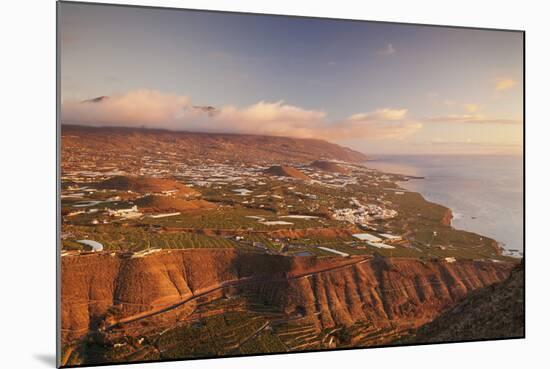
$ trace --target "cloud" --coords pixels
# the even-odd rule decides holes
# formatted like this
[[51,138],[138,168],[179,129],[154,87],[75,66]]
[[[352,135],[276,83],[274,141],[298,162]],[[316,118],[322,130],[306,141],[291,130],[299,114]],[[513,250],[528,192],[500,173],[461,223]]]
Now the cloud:
[[462,140],[448,140],[437,137],[428,142],[432,145],[441,145],[445,146],[449,145],[466,146],[490,147],[509,148],[521,147],[522,143],[508,143],[502,142],[480,141],[469,138]]
[[127,93],[111,97],[106,97],[93,99],[82,102],[80,101],[70,100],[63,103],[62,110],[62,120],[69,122],[75,122],[80,124],[103,125],[136,126],[149,124],[152,122],[168,122],[172,121],[182,114],[183,108],[190,105],[190,101],[187,97],[162,93],[158,91],[142,89],[140,90],[134,90]]
[[365,113],[358,113],[350,116],[348,119],[352,121],[380,120],[387,121],[396,121],[405,119],[407,113],[407,109],[392,109],[386,108],[384,109],[379,109],[373,112]]
[[323,134],[325,138],[335,137],[342,139],[369,138],[382,139],[403,139],[422,128],[422,123],[408,118],[406,109],[399,109],[383,108],[371,112],[354,114],[342,121],[325,128]]
[[468,104],[464,104],[464,108],[467,112],[471,113],[475,113],[481,110],[481,106],[479,104],[469,103]]
[[508,90],[516,86],[517,82],[514,79],[505,77],[500,77],[502,78],[497,78],[495,82],[495,90],[498,91],[503,91]]
[[339,121],[329,121],[325,112],[307,109],[287,104],[283,101],[271,102],[263,101],[241,108],[231,105],[216,108],[208,106],[196,106],[188,96],[167,94],[154,90],[140,89],[122,94],[83,101],[69,100],[62,103],[62,119],[64,124],[75,124],[101,126],[114,126],[159,128],[203,132],[241,133],[327,139],[332,140],[359,138],[381,139],[386,138],[404,138],[422,127],[422,123],[409,119],[406,109],[383,108],[368,112],[357,113]]
[[384,48],[378,51],[379,56],[380,55],[387,56],[392,55],[396,53],[396,50],[391,43],[388,43]]
[[508,119],[490,118],[480,114],[451,114],[449,115],[426,118],[422,121],[427,122],[452,123],[460,123],[483,124],[521,124],[524,122],[520,119]]
[[443,146],[448,147],[452,146],[461,147],[467,146],[480,148],[495,149],[522,149],[522,143],[502,142],[479,141],[469,138],[462,140],[448,140],[437,137],[428,142],[430,144],[434,146]]
[[429,144],[436,145],[470,145],[477,144],[479,143],[475,142],[470,138],[469,138],[465,140],[448,140],[437,137],[437,138],[432,139]]

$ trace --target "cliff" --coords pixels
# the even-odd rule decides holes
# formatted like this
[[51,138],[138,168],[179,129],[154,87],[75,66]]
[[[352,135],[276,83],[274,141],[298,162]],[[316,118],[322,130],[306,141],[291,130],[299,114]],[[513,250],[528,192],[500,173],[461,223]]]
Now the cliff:
[[459,303],[443,313],[433,321],[419,328],[409,337],[397,343],[431,343],[458,340],[477,340],[507,338],[520,338],[525,336],[524,285],[524,265],[519,265],[510,272],[510,277],[503,281],[475,291]]
[[401,258],[390,259],[378,257],[327,258],[295,257],[249,253],[233,249],[189,249],[185,250],[166,250],[139,255],[94,254],[62,257],[62,340],[66,343],[79,339],[92,331],[127,330],[126,334],[134,334],[144,327],[165,327],[180,321],[193,312],[197,302],[235,293],[289,313],[299,311],[313,319],[318,330],[338,326],[348,326],[361,321],[402,329],[416,328],[430,321],[472,291],[506,279],[513,264],[460,260],[454,263]]

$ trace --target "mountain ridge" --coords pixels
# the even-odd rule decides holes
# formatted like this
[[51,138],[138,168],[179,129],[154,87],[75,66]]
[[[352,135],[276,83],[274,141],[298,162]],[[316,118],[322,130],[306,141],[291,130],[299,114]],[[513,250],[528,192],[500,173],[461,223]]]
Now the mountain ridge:
[[319,139],[232,133],[221,133],[178,131],[171,131],[166,129],[129,127],[102,127],[62,124],[61,133],[66,147],[70,147],[72,143],[78,144],[91,151],[97,147],[102,145],[107,149],[115,151],[131,145],[141,151],[150,151],[162,149],[168,151],[177,151],[187,159],[212,157],[223,160],[229,160],[255,163],[268,161],[282,163],[296,163],[305,164],[317,159],[338,160],[349,162],[362,162],[367,160],[367,156],[363,153],[340,145]]

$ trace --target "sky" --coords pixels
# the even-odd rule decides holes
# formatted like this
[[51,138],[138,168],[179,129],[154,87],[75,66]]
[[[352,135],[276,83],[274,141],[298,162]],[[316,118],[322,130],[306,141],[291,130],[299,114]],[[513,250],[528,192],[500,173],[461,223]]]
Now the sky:
[[[178,130],[262,134],[325,139],[370,154],[521,154],[523,137],[523,34],[518,32],[466,29],[369,22],[128,7],[60,3],[61,116],[63,123],[103,126],[140,126]],[[100,95],[108,98],[92,100]]]

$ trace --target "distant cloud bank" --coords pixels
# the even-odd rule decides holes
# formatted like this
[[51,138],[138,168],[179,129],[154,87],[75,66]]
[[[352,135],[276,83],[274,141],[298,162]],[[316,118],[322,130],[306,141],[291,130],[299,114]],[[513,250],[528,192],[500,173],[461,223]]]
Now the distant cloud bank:
[[241,108],[230,105],[220,107],[196,106],[188,96],[169,94],[154,90],[140,89],[113,96],[96,98],[84,101],[70,100],[64,101],[62,105],[62,123],[101,126],[115,126],[159,128],[178,130],[210,132],[241,133],[335,140],[364,138],[377,139],[402,139],[421,128],[423,124],[408,118],[407,109],[380,108],[373,111],[356,113],[343,120],[331,122],[323,111],[310,110],[287,104],[282,101],[272,102],[261,101],[255,104]]
[[503,119],[489,118],[481,114],[452,114],[450,115],[434,117],[427,118],[423,120],[424,122],[447,123],[459,123],[482,124],[522,124],[523,121],[520,119]]
[[498,91],[503,91],[508,90],[516,86],[517,82],[514,79],[506,77],[500,77],[502,78],[497,78],[495,82],[495,90]]

